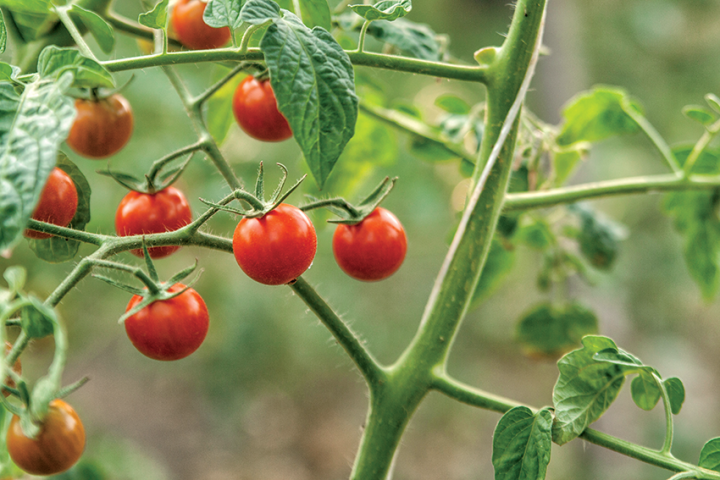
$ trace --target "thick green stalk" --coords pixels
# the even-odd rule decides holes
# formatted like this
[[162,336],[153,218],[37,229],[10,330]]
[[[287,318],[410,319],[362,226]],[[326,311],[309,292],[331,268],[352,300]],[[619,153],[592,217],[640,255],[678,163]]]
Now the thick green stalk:
[[474,178],[476,184],[457,232],[429,299],[418,333],[402,356],[388,372],[388,381],[379,387],[371,385],[371,406],[366,427],[351,476],[351,480],[387,480],[391,475],[391,466],[403,432],[414,412],[435,381],[435,370],[444,366],[450,346],[468,307],[472,294],[480,276],[500,212],[510,175],[521,102],[531,77],[539,48],[546,0],[519,0],[508,37],[499,55],[483,77],[487,84],[486,130]]

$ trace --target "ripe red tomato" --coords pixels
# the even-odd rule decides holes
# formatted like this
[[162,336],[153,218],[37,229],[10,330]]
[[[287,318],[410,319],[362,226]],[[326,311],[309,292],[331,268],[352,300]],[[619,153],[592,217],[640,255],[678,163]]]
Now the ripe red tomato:
[[[183,192],[171,186],[153,194],[148,194],[132,191],[125,196],[119,205],[116,214],[115,221],[116,233],[120,236],[126,236],[157,233],[176,230],[190,223],[192,219],[192,213]],[[181,246],[164,246],[148,248],[151,258],[163,258],[177,251]],[[135,255],[142,258],[143,253],[142,249],[130,250]]]
[[306,214],[296,207],[286,204],[281,204],[261,218],[243,218],[236,227],[233,239],[233,250],[236,260],[243,271],[250,277],[260,283],[271,285],[287,284],[307,270],[312,263],[317,249],[317,239],[314,227]]
[[[135,347],[146,356],[153,359],[167,361],[176,360],[186,357],[199,348],[206,336],[209,326],[209,317],[207,308],[201,296],[193,288],[188,288],[185,292],[168,300],[157,300],[125,320],[125,328],[128,336]],[[135,295],[129,302],[126,312],[142,301],[142,296]],[[179,283],[172,286],[168,291],[172,293],[182,290],[186,286]]]
[[377,281],[388,277],[398,270],[404,259],[407,248],[407,241],[404,229],[397,217],[384,208],[378,207],[372,213],[359,223],[352,225],[339,224],[333,236],[333,250],[336,261],[343,271],[355,279],[366,281]]
[[293,134],[291,129],[286,119],[278,109],[276,99],[269,80],[259,81],[251,76],[247,76],[238,86],[233,98],[233,111],[236,119],[242,129],[253,138],[264,141],[280,141],[290,138]]
[[172,25],[180,42],[186,47],[197,50],[218,48],[224,46],[230,40],[231,34],[229,27],[215,28],[208,25],[203,21],[203,16],[207,3],[197,0],[179,0],[174,7],[172,14]]
[[120,151],[130,139],[133,128],[133,114],[129,102],[121,95],[117,93],[105,98],[97,100],[76,99],[75,104],[77,114],[67,139],[67,144],[77,153],[83,156],[94,159],[106,158]]
[[[32,215],[33,219],[65,227],[68,226],[75,215],[78,204],[78,196],[76,187],[70,176],[59,168],[55,167],[51,173],[45,186],[41,194],[40,199]],[[26,237],[34,239],[44,239],[52,237],[52,235],[27,229],[24,233]]]
[[63,400],[55,399],[50,403],[48,413],[43,422],[39,435],[34,439],[26,437],[22,431],[19,416],[13,416],[7,434],[7,448],[11,458],[22,470],[34,475],[53,475],[67,470],[75,464],[82,454],[85,446],[85,433],[83,425],[75,410]]

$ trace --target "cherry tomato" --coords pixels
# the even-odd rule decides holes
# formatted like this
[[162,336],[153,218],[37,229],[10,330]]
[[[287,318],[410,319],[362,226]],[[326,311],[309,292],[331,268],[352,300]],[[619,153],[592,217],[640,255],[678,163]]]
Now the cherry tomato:
[[264,141],[280,141],[290,138],[293,134],[291,129],[286,119],[278,109],[276,99],[269,80],[260,81],[249,75],[238,85],[233,98],[233,111],[236,119],[242,129],[253,138]]
[[[78,204],[78,196],[76,187],[70,176],[59,168],[55,167],[51,173],[46,184],[43,189],[38,203],[31,217],[36,220],[64,227],[68,226],[75,215]],[[44,239],[52,237],[52,235],[27,229],[24,233],[26,237],[34,239]]]
[[133,114],[129,102],[121,95],[117,93],[105,98],[97,100],[76,99],[75,104],[77,114],[67,139],[67,144],[77,153],[83,156],[94,159],[106,158],[120,151],[130,139],[133,128]]
[[[207,308],[201,296],[193,288],[188,288],[185,292],[168,300],[157,300],[125,320],[125,328],[128,336],[135,347],[146,356],[153,359],[165,361],[177,360],[185,357],[197,350],[205,338],[209,327],[209,317]],[[142,301],[142,296],[134,295],[126,308],[126,312]],[[185,285],[179,283],[174,285],[168,290],[172,293],[184,289]]]
[[229,27],[215,28],[207,25],[203,19],[203,16],[207,3],[197,0],[179,0],[174,7],[172,14],[172,25],[180,42],[188,48],[197,50],[218,48],[227,44],[231,37],[231,33]]
[[404,259],[407,248],[407,241],[404,229],[397,217],[384,208],[378,207],[372,213],[359,223],[352,225],[339,224],[333,236],[333,250],[336,261],[343,271],[355,279],[366,281],[377,281],[388,277],[398,270]]
[[[132,191],[123,198],[117,209],[115,220],[116,233],[120,236],[126,236],[157,233],[176,230],[188,224],[192,219],[192,212],[183,192],[171,186],[153,194],[148,194]],[[163,258],[177,251],[181,246],[164,246],[148,248],[151,258]],[[142,249],[130,250],[135,255],[142,258],[143,253]]]
[[19,416],[13,416],[7,434],[7,448],[11,458],[22,470],[34,475],[53,475],[67,470],[75,464],[82,454],[85,446],[85,433],[83,425],[75,410],[63,400],[55,399],[50,403],[48,413],[44,420],[39,435],[34,439],[26,437],[22,431]]
[[313,261],[317,246],[317,239],[314,227],[306,214],[296,207],[286,204],[281,204],[261,218],[243,218],[236,227],[233,239],[233,250],[236,260],[243,271],[250,277],[260,283],[271,285],[287,284],[307,270]]

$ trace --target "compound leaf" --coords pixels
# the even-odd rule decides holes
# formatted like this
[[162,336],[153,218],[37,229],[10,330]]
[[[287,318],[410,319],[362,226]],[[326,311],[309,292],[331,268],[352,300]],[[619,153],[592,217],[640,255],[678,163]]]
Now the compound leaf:
[[38,201],[43,188],[55,164],[59,145],[67,136],[75,116],[73,100],[64,94],[72,80],[71,74],[65,74],[56,82],[41,81],[27,85],[22,95],[18,95],[10,84],[0,83],[0,250],[11,247],[20,237]]
[[607,349],[618,351],[616,344],[609,338],[601,336],[587,336],[582,339],[582,348],[568,353],[557,362],[560,374],[553,391],[553,401],[555,408],[555,418],[553,426],[553,440],[560,445],[564,444],[577,437],[592,423],[600,418],[617,396],[623,384],[628,367],[615,363],[595,360],[595,355]]
[[493,448],[492,461],[495,471],[495,480],[544,480],[550,459],[552,440],[552,415],[547,407],[534,414],[530,409],[524,406],[518,406],[505,413],[498,423],[493,436]]

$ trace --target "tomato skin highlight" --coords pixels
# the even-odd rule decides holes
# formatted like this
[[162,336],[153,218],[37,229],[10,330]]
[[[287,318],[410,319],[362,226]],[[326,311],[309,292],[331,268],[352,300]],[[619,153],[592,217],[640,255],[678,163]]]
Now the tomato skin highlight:
[[212,49],[221,47],[229,42],[231,34],[229,27],[215,28],[204,23],[203,16],[207,4],[199,0],[179,0],[173,9],[172,14],[172,25],[177,35],[179,41],[186,47],[196,50]]
[[[186,225],[192,221],[192,212],[185,196],[180,190],[171,186],[153,194],[148,194],[132,191],[123,198],[116,211],[115,223],[116,233],[120,236],[126,236],[167,232],[176,230]],[[151,258],[155,259],[165,257],[179,250],[180,246],[164,246],[148,248]],[[130,252],[141,258],[143,257],[143,249],[135,249]]]
[[120,151],[128,142],[132,134],[134,123],[133,113],[129,102],[120,94],[116,93],[106,98],[97,100],[76,99],[75,104],[77,114],[66,142],[78,154],[91,159],[100,159],[108,157]]
[[[191,354],[198,349],[204,340],[209,328],[209,314],[205,303],[200,295],[192,288],[188,288],[185,292],[171,299],[155,301],[124,321],[127,335],[135,347],[146,356],[155,360],[170,361],[184,358]],[[126,312],[130,310],[144,299],[136,294],[131,299],[127,307]],[[179,283],[172,286],[168,291],[172,293],[184,289],[185,285]]]
[[[76,187],[70,176],[58,167],[55,167],[51,173],[45,186],[41,194],[40,199],[31,217],[36,220],[64,227],[68,226],[75,215],[78,204],[78,195]],[[44,239],[52,237],[52,235],[28,229],[23,233],[26,237],[34,239]]]
[[383,208],[378,207],[362,221],[354,225],[339,224],[333,236],[333,251],[336,261],[343,271],[353,278],[364,281],[377,281],[387,278],[397,271],[403,263],[407,249],[407,239],[403,226],[394,214]]
[[285,140],[293,135],[292,131],[287,120],[278,109],[275,96],[269,80],[260,81],[251,76],[247,76],[238,86],[233,97],[233,113],[240,127],[250,136],[259,140],[273,142]]
[[7,448],[11,458],[22,470],[34,475],[51,475],[63,472],[72,467],[82,455],[85,445],[85,433],[83,425],[79,417],[73,408],[63,400],[57,399],[50,402],[48,413],[44,420],[39,435],[34,439],[27,438],[22,431],[19,416],[13,416],[7,434]]
[[309,268],[314,258],[317,247],[317,238],[314,226],[306,214],[296,207],[286,204],[281,204],[261,218],[243,218],[236,227],[233,238],[233,250],[237,263],[248,276],[257,282],[268,285],[279,285],[286,284],[294,280]]

